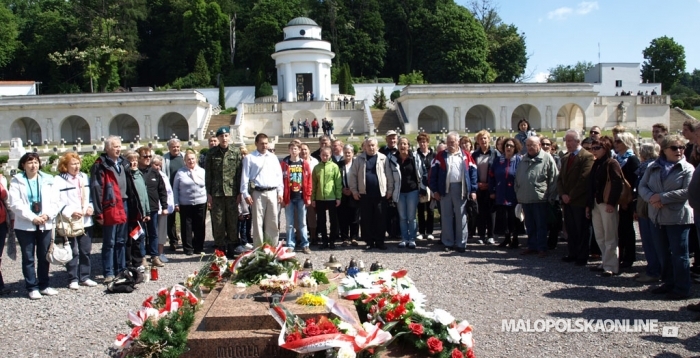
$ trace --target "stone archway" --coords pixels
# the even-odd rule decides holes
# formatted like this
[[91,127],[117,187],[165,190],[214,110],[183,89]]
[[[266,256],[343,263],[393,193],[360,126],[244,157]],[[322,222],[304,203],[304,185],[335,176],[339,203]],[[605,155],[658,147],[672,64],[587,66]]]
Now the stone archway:
[[426,133],[439,133],[444,128],[448,131],[452,129],[449,126],[449,118],[445,110],[438,106],[432,106],[425,107],[419,114],[418,119],[418,127],[423,129]]
[[42,140],[42,131],[40,126],[37,121],[32,118],[27,117],[23,117],[18,119],[13,122],[10,128],[11,138],[20,138],[26,143],[29,139],[35,144],[41,144]]
[[511,127],[516,133],[520,130],[517,127],[518,122],[522,119],[527,119],[530,124],[530,127],[538,131],[542,131],[542,118],[539,110],[535,107],[529,104],[522,104],[515,108],[512,113],[511,120]]
[[140,128],[138,123],[135,118],[130,115],[126,114],[119,114],[112,119],[109,125],[109,134],[111,135],[122,136],[122,142],[127,143],[133,141],[136,135],[140,135]]
[[158,137],[164,139],[169,139],[174,134],[182,141],[188,142],[189,138],[189,127],[186,118],[182,115],[176,112],[169,112],[161,117],[158,124]]
[[88,123],[85,119],[81,117],[76,115],[72,115],[64,119],[62,123],[60,128],[61,138],[64,139],[67,143],[74,144],[78,137],[82,139],[82,143],[91,143],[90,127]]
[[475,133],[483,129],[491,128],[492,129],[496,129],[496,125],[495,116],[491,109],[484,105],[475,105],[469,109],[465,117],[465,130]]
[[579,105],[573,103],[569,103],[564,105],[558,110],[556,118],[556,123],[557,129],[562,130],[567,130],[572,128],[577,129],[583,128],[585,121],[585,114],[583,110]]

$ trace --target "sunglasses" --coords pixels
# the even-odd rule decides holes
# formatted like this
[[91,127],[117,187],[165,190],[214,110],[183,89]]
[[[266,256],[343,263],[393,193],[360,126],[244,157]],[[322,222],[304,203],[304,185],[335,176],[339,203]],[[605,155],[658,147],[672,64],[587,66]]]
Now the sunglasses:
[[684,150],[685,148],[681,146],[671,146],[667,147],[667,149],[671,149],[673,151]]
[[542,143],[542,146],[545,147],[549,147],[552,145],[549,143]]
[[600,134],[600,132],[596,131],[590,131],[590,134]]
[[604,147],[600,146],[592,146],[591,149],[593,150],[597,150],[595,151],[600,150]]
[[505,147],[508,148],[514,148],[515,146],[511,144],[506,144]]
[[146,156],[141,156],[141,158],[152,158],[152,155],[144,155]]

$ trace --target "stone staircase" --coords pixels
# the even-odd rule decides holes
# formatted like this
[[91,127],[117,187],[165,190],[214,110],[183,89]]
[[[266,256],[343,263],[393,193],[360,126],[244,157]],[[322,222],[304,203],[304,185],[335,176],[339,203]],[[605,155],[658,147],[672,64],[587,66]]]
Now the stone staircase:
[[[283,137],[279,137],[277,143],[275,143],[275,153],[279,158],[283,158],[289,154],[288,148],[288,144],[295,138]],[[302,143],[306,143],[309,146],[310,152],[313,152],[319,148],[318,138],[308,137],[310,138],[305,138],[298,138]]]
[[203,139],[208,139],[209,135],[209,131],[215,131],[222,126],[227,126],[232,124],[235,119],[235,115],[227,114],[225,115],[212,115],[208,126],[205,130],[205,138]]
[[372,109],[371,111],[375,127],[378,131],[378,136],[383,137],[388,130],[396,130],[397,127],[403,130],[404,126],[403,124],[394,110],[378,110]]
[[679,108],[677,107],[671,109],[670,114],[670,132],[675,132],[678,130],[682,130],[684,122],[688,120],[698,120]]

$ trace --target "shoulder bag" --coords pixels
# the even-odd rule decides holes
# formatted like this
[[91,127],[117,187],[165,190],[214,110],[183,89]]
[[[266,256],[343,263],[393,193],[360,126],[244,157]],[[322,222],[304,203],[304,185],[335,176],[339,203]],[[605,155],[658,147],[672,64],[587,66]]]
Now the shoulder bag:
[[84,227],[84,221],[83,217],[78,218],[74,218],[71,216],[67,216],[63,214],[63,210],[64,210],[66,206],[64,206],[59,213],[56,218],[56,234],[59,236],[69,238],[82,236],[85,232]]
[[73,257],[73,251],[68,238],[63,238],[62,243],[55,243],[53,232],[52,234],[51,243],[50,243],[46,257],[47,261],[51,264],[58,265],[64,265],[71,261]]
[[[628,204],[632,202],[633,198],[631,185],[626,181],[623,174],[622,178],[622,191],[619,198],[618,203],[619,206],[624,209],[627,209]],[[606,205],[609,201],[611,187],[610,172],[608,167],[608,174],[606,183],[603,194],[603,198]]]

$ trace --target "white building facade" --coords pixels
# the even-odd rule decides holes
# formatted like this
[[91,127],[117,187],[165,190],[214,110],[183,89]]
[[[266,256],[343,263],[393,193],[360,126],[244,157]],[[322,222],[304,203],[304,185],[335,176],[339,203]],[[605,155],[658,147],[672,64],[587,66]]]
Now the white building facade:
[[329,42],[321,40],[321,27],[309,18],[299,17],[290,21],[284,29],[284,40],[275,45],[275,52],[272,56],[276,63],[279,101],[285,102],[309,101],[313,99],[318,101],[331,100],[331,73],[332,59],[336,56],[331,50],[331,46]]
[[654,91],[658,94],[662,94],[662,87],[660,83],[643,83],[641,80],[640,63],[598,63],[585,74],[584,81],[587,83],[592,83],[594,91],[598,92],[600,96],[613,96],[622,94],[622,92],[630,92],[635,96],[639,91],[643,94],[649,95]]

